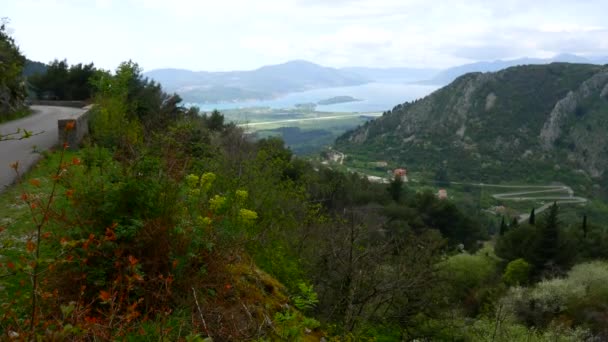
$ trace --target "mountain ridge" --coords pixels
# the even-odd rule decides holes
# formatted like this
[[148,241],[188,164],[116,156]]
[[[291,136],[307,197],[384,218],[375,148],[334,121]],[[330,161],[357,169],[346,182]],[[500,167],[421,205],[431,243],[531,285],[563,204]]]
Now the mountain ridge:
[[358,85],[370,82],[370,80],[362,76],[337,69],[318,65],[307,61],[297,60],[275,65],[265,66],[249,71],[210,72],[202,71],[195,72],[182,69],[159,69],[146,72],[146,76],[162,84],[167,90],[177,92],[188,102],[210,103],[235,101],[253,98],[266,99],[292,92],[321,88]]
[[493,73],[471,73],[458,77],[455,81],[420,100],[399,105],[379,118],[341,136],[336,142],[336,147],[356,159],[373,160],[386,160],[428,172],[446,169],[460,179],[487,181],[516,181],[524,179],[533,182],[549,178],[563,181],[578,177],[588,184],[607,182],[608,176],[608,132],[608,66],[581,64],[553,63],[546,65],[517,66]]
[[210,103],[233,102],[270,99],[289,93],[314,89],[347,86],[354,86],[374,82],[393,82],[438,85],[446,85],[458,77],[470,72],[485,72],[496,71],[519,65],[547,64],[553,62],[585,63],[590,64],[608,64],[608,57],[588,58],[571,54],[560,54],[548,59],[532,58],[523,58],[508,60],[483,61],[461,65],[445,69],[396,67],[348,67],[336,68],[323,66],[304,60],[293,60],[278,64],[262,66],[253,70],[217,71],[195,71],[179,68],[168,68],[156,69],[145,72],[146,76],[160,83],[166,90],[179,93],[187,102]]

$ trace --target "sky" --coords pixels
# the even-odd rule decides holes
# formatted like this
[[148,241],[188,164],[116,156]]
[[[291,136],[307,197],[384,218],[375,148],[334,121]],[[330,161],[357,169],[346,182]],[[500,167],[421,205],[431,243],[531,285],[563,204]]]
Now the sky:
[[146,70],[168,67],[211,71],[246,70],[296,59],[302,59],[333,67],[353,66],[443,68],[477,61],[526,57],[547,58],[564,52],[586,56],[608,56],[608,1],[604,0],[434,0],[113,0],[1,0],[0,17],[10,18],[9,27],[24,54],[30,59],[44,62],[66,58],[69,63],[93,63],[105,69],[115,69],[121,61],[133,60]]

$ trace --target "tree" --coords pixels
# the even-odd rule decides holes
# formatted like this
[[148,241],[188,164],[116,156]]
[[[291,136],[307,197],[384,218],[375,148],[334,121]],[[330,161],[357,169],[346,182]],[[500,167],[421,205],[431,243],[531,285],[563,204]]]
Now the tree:
[[486,238],[487,232],[473,217],[463,214],[457,206],[451,201],[438,200],[434,193],[430,192],[417,193],[412,200],[413,208],[415,208],[421,221],[427,228],[431,228],[439,230],[443,236],[447,238],[450,245],[455,246],[463,243],[467,250],[472,251],[479,247],[478,241]]
[[504,282],[508,285],[513,286],[525,285],[528,281],[531,269],[531,265],[524,259],[520,258],[510,262],[507,266],[502,278]]
[[444,164],[436,171],[434,178],[435,184],[438,186],[448,187],[450,186],[450,182],[447,169]]
[[0,22],[0,120],[5,116],[9,115],[19,110],[23,107],[27,93],[25,85],[23,81],[22,74],[26,59],[20,52],[13,38],[8,34],[7,30],[8,18],[3,18]]
[[522,258],[531,262],[536,258],[535,251],[538,237],[538,229],[533,226],[526,224],[524,224],[516,229],[506,231],[504,235],[499,237],[496,242],[495,251],[496,255],[508,261],[511,261],[520,258]]
[[515,227],[519,226],[519,221],[518,223],[517,217],[514,217],[512,220],[510,227],[511,228],[517,228]]
[[387,190],[389,193],[394,202],[399,202],[401,198],[403,187],[403,181],[401,177],[399,176],[395,176],[388,186]]
[[215,131],[220,131],[224,126],[224,117],[219,111],[215,110],[214,110],[209,117],[206,117],[207,126],[210,130]]
[[529,218],[529,224],[531,225],[535,225],[535,210],[534,207],[531,211]]
[[555,202],[550,208],[544,223],[539,231],[539,238],[537,248],[537,254],[538,258],[537,262],[537,266],[543,267],[548,263],[554,262],[559,252],[559,231],[558,208],[557,204]]
[[507,231],[507,224],[506,226],[504,215],[501,220],[500,228],[499,230],[499,234],[500,236],[504,236],[504,235]]
[[586,213],[583,217],[582,227],[583,235],[586,238],[588,234],[587,220],[587,216]]

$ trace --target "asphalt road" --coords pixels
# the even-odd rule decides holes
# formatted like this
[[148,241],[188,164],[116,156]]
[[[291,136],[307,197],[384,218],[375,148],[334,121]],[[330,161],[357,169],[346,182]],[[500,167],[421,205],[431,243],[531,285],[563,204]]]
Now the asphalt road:
[[39,153],[33,153],[34,149],[42,151],[50,148],[58,144],[58,119],[69,118],[83,113],[85,109],[49,106],[32,106],[33,114],[25,118],[5,123],[0,125],[0,134],[7,134],[15,132],[19,128],[25,129],[34,133],[42,132],[42,133],[23,140],[7,141],[0,142],[0,192],[4,191],[6,187],[12,184],[16,179],[16,175],[13,169],[10,168],[10,164],[19,160],[20,172],[24,172],[30,169],[37,161],[40,157]]

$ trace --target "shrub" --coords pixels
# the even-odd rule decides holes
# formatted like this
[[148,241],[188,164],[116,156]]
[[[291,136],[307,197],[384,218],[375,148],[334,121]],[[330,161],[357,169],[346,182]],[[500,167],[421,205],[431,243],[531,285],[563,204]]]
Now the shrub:
[[568,321],[575,325],[585,325],[595,332],[603,331],[604,327],[603,317],[608,313],[606,306],[608,299],[608,263],[598,261],[577,265],[563,278],[558,278],[542,281],[531,288],[513,287],[503,300],[508,312],[512,313],[516,319],[523,323],[540,327],[546,327],[553,323]]
[[520,258],[510,262],[507,266],[505,271],[503,275],[503,281],[508,285],[524,285],[528,282],[530,273],[532,266],[522,258]]

